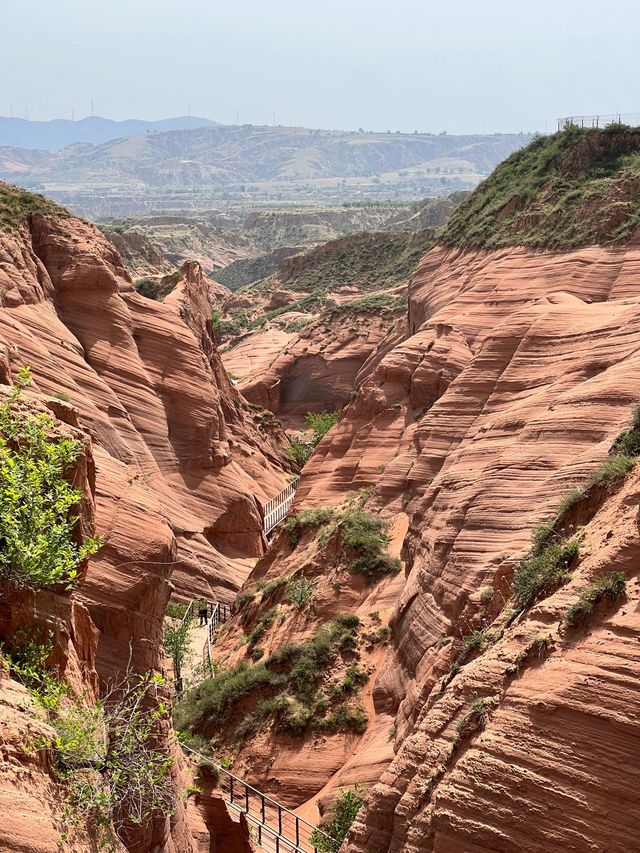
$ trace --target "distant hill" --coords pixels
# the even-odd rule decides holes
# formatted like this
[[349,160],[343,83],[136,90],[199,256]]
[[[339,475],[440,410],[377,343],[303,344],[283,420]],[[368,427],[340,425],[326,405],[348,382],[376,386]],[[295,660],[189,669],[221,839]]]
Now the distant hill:
[[[280,127],[235,126],[205,128],[143,134],[107,142],[99,146],[78,144],[64,149],[51,157],[43,157],[41,165],[34,164],[31,151],[22,160],[21,172],[43,183],[84,183],[107,188],[137,184],[152,188],[216,187],[243,183],[368,177],[427,171],[435,177],[455,172],[485,177],[501,161],[530,140],[526,134],[504,134],[468,136],[413,134],[360,133]],[[0,176],[9,180],[4,161],[8,152],[0,147]],[[20,160],[19,151],[13,145],[10,156],[14,163]]]
[[58,151],[68,145],[80,142],[98,145],[112,140],[127,138],[141,133],[190,129],[206,127],[215,127],[218,123],[209,119],[197,117],[179,117],[153,121],[132,120],[116,121],[95,116],[75,121],[60,119],[46,121],[30,121],[20,118],[0,117],[0,146],[5,146],[29,149],[42,149],[53,152]]

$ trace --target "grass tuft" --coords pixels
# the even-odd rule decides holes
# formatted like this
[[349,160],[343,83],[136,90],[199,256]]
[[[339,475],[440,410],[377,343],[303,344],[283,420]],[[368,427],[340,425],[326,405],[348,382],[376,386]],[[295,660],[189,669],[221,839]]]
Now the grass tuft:
[[624,572],[619,571],[597,579],[594,583],[582,591],[577,601],[572,604],[567,610],[564,617],[564,621],[567,626],[573,627],[585,620],[592,613],[599,602],[606,600],[613,602],[618,600],[624,595],[626,584],[626,578]]

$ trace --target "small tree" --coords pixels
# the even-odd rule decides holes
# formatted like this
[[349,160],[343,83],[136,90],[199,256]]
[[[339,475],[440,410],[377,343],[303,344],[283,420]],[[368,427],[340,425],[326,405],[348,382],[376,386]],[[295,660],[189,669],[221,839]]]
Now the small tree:
[[31,370],[25,367],[20,370],[15,386],[5,403],[0,408],[0,569],[0,575],[19,585],[40,589],[62,585],[69,589],[76,585],[79,567],[85,558],[97,551],[100,546],[99,539],[89,538],[79,545],[74,534],[79,517],[73,511],[81,499],[81,493],[72,487],[66,477],[81,451],[79,440],[55,436],[55,420],[46,413],[24,414],[16,410],[23,388],[31,383]]
[[163,643],[165,651],[172,657],[175,681],[179,692],[182,688],[182,669],[188,653],[190,645],[189,633],[191,625],[191,618],[185,615],[179,622],[175,620],[165,623]]
[[356,782],[352,790],[342,790],[335,803],[330,820],[322,828],[322,832],[315,830],[310,837],[311,844],[321,853],[337,853],[341,846],[359,811],[364,802],[364,797],[366,789],[362,783]]

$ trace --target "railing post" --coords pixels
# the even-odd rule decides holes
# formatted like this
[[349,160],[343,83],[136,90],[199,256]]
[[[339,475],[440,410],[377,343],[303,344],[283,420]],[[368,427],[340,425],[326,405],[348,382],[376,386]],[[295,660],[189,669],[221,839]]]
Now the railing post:
[[295,822],[296,842],[296,846],[299,846],[300,839],[299,834],[299,819],[296,815]]
[[232,804],[233,802],[234,797],[233,794],[233,776],[229,776],[230,782],[230,800]]
[[278,825],[279,829],[278,830],[280,835],[282,835],[282,809],[280,805],[278,805]]
[[265,812],[265,799],[263,794],[261,794],[261,817],[262,823],[265,823],[266,819]]
[[248,815],[250,810],[249,807],[249,790],[248,786],[245,785],[245,800],[246,812]]

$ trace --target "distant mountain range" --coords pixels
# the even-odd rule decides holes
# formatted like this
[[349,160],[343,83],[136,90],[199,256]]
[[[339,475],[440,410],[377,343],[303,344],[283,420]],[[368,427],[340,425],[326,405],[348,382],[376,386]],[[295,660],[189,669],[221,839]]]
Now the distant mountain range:
[[47,121],[31,121],[19,118],[0,117],[0,146],[4,146],[29,149],[42,149],[52,152],[58,151],[66,146],[79,142],[97,145],[113,140],[131,137],[141,133],[215,127],[218,123],[206,118],[187,116],[171,118],[155,121],[132,120],[116,121],[96,116],[74,121],[63,119],[58,119]]
[[101,145],[75,144],[56,153],[25,151],[15,147],[0,147],[0,179],[41,184],[46,191],[48,184],[84,183],[96,189],[125,188],[212,188],[252,182],[364,178],[409,170],[437,174],[460,172],[484,176],[515,150],[528,142],[529,137],[522,134],[468,136],[386,133],[362,133],[295,128],[245,125],[182,130],[143,134],[107,142]]

